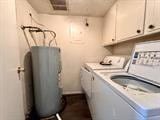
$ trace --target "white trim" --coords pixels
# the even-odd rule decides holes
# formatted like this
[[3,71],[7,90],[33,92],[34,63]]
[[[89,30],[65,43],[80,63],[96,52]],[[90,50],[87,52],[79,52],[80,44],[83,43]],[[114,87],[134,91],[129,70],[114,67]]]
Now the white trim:
[[82,94],[84,92],[82,91],[63,91],[63,95],[72,94]]

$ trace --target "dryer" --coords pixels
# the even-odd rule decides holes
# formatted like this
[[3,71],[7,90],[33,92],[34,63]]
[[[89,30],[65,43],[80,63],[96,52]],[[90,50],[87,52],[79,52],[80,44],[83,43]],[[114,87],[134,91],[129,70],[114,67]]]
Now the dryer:
[[94,70],[104,70],[119,69],[123,69],[125,65],[126,64],[128,59],[126,58],[129,56],[123,57],[125,56],[106,56],[102,61],[98,63],[98,62],[89,63],[85,63],[84,67],[89,70],[91,71]]
[[[124,73],[125,72],[117,73],[103,74],[103,73],[99,71],[95,71],[95,74],[104,80],[106,86],[109,91],[110,89],[110,95],[112,92],[112,96],[111,94],[108,99],[113,99],[111,100],[113,101],[107,100],[111,102],[105,104],[112,104],[114,105],[110,108],[105,107],[106,111],[108,111],[108,109],[114,109],[114,116],[111,116],[110,118],[112,117],[112,119],[107,119],[110,120],[114,119],[119,120],[160,120],[160,41],[154,41],[150,42],[146,42],[142,43],[136,45],[134,50],[128,72]],[[107,113],[106,114],[106,120],[107,118]],[[109,116],[111,115],[109,113],[108,116]]]
[[80,77],[81,75],[81,84],[83,89],[85,93],[88,97],[91,97],[92,82],[93,76],[92,74],[94,70],[107,70],[109,72],[113,72],[113,71],[115,72],[126,71],[126,69],[123,69],[126,62],[126,58],[121,56],[107,56],[103,59],[103,63],[104,63],[106,64],[104,66],[104,64],[103,65],[99,63],[85,63],[84,67],[81,68]]

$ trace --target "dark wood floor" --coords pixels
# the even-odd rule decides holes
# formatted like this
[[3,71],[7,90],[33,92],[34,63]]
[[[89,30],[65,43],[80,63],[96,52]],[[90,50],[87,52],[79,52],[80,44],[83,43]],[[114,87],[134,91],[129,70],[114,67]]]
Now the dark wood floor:
[[[79,94],[77,95],[65,95],[65,96],[67,103],[67,104],[63,112],[61,113],[60,114],[60,115],[62,119],[63,120],[92,120],[91,117],[90,113],[86,100],[85,96],[83,94]],[[34,118],[33,118],[30,120],[38,120]],[[52,120],[58,120],[56,119],[49,119]]]
[[89,109],[84,95],[69,95],[67,96],[66,97],[67,101],[67,105],[65,109],[61,114],[62,120],[91,120],[91,117]]

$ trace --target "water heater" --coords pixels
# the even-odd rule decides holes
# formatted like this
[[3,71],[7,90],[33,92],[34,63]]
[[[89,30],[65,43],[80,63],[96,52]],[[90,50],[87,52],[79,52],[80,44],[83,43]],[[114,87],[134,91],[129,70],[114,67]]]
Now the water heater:
[[36,110],[40,118],[41,117],[47,117],[51,116],[55,114],[60,110],[61,106],[61,98],[62,96],[61,91],[58,84],[59,82],[59,74],[61,70],[60,51],[61,50],[57,47],[47,47],[39,46],[35,46],[31,48],[32,58],[33,76],[34,93],[35,105]]

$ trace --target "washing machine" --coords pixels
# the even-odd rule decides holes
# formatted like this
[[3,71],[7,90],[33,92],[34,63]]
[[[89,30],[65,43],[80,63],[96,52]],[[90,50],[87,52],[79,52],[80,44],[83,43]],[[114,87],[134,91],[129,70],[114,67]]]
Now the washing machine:
[[[85,63],[84,67],[81,68],[81,81],[82,89],[83,89],[86,96],[87,101],[88,103],[92,118],[94,118],[95,114],[94,109],[94,105],[92,99],[92,90],[93,74],[95,70],[97,70],[103,72],[109,72],[107,73],[116,72],[126,72],[128,67],[129,61],[127,65],[125,65],[127,61],[129,57],[111,56],[106,56],[103,61],[103,64],[98,63]],[[125,69],[124,67],[125,66]]]
[[[104,104],[113,105],[109,108],[105,108],[106,111],[110,111],[114,110],[114,115],[112,115],[112,119],[107,119],[110,120],[114,119],[117,120],[160,120],[160,41],[153,41],[151,42],[146,42],[137,44],[135,47],[129,67],[128,72],[110,73],[103,73],[99,71],[95,71],[95,74],[102,79],[103,79],[106,87],[106,93],[108,89],[108,95],[110,96],[106,96],[108,102],[101,104]],[[111,114],[108,114],[109,117],[110,115]],[[107,116],[107,112],[106,113]]]

